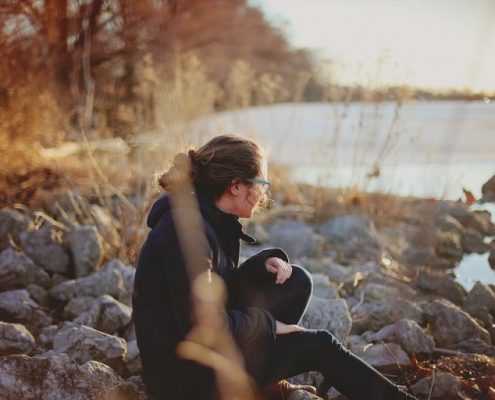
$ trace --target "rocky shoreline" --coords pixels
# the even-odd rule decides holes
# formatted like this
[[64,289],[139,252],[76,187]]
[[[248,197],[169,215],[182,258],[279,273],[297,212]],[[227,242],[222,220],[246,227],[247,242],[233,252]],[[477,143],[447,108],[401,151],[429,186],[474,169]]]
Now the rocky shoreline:
[[[313,275],[314,293],[302,322],[305,327],[327,329],[333,332],[348,348],[420,398],[452,399],[495,399],[495,325],[495,286],[478,281],[469,292],[456,281],[452,270],[465,254],[490,252],[490,264],[495,266],[495,227],[488,212],[473,210],[464,202],[395,198],[400,209],[396,218],[377,221],[378,211],[370,215],[369,209],[359,202],[322,221],[312,217],[311,213],[285,212],[282,208],[253,221],[245,228],[258,239],[259,245],[242,247],[241,256],[245,258],[267,245],[285,248],[293,263],[306,267]],[[105,256],[104,231],[113,227],[102,217],[97,224],[68,226],[62,214],[54,212],[42,223],[33,212],[6,207],[0,213],[0,399],[146,399],[140,375],[139,355],[131,319],[130,299],[135,268],[116,258],[108,260]],[[493,201],[495,178],[483,187],[484,201]],[[316,383],[320,378],[315,372],[292,378],[296,382]],[[306,393],[292,395],[293,400],[308,398]],[[331,389],[327,398],[340,398],[339,394]]]

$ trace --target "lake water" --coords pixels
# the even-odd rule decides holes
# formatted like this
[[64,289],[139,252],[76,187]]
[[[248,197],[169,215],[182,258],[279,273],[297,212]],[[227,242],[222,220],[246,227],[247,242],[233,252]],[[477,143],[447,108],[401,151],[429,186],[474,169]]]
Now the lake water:
[[[365,103],[344,104],[340,103],[329,104],[325,103],[286,104],[255,108],[220,114],[198,122],[197,130],[203,142],[205,137],[227,132],[247,134],[257,139],[269,152],[270,160],[287,168],[298,181],[338,187],[353,186],[363,190],[414,196],[453,199],[463,198],[462,188],[467,188],[479,199],[482,184],[495,174],[495,103],[475,102],[417,102],[400,105],[389,102],[377,104]],[[486,255],[467,255],[456,271],[462,284],[468,289],[478,280],[495,283],[495,272],[489,268]],[[494,214],[495,207],[483,206]]]

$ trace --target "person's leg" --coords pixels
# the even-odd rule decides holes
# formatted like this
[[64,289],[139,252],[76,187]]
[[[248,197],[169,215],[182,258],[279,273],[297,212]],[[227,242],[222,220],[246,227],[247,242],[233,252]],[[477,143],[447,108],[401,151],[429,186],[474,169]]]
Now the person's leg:
[[283,284],[279,285],[275,284],[275,275],[270,279],[263,282],[258,282],[244,281],[239,283],[235,290],[235,305],[242,307],[253,306],[263,308],[271,312],[274,317],[281,322],[288,324],[297,324],[302,317],[309,301],[312,291],[312,279],[310,273],[303,268],[297,265],[292,265],[292,274]]
[[307,330],[284,335],[278,335],[275,341],[266,345],[262,358],[253,365],[248,355],[246,360],[248,371],[255,379],[258,385],[262,386],[309,371],[318,371],[323,374],[325,380],[317,392],[322,396],[332,386],[345,396],[352,400],[399,400],[414,399],[414,397],[403,392],[392,382],[375,369],[353,354],[343,346],[333,334],[324,330]]

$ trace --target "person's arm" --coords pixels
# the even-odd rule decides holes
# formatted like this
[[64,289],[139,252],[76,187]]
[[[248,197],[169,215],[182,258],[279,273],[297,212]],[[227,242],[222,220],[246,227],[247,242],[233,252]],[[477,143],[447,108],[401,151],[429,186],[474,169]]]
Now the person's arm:
[[289,258],[285,251],[279,248],[267,248],[254,255],[249,258],[238,267],[235,272],[235,280],[241,279],[249,279],[258,281],[268,279],[273,279],[273,273],[268,271],[266,267],[266,262],[269,258],[274,257],[280,258],[290,264]]

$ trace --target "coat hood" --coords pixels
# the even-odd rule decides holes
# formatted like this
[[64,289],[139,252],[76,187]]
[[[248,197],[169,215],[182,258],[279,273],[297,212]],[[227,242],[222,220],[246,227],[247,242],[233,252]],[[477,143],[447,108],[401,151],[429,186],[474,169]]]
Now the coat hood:
[[147,224],[149,228],[153,228],[158,222],[163,214],[167,213],[171,209],[170,196],[169,194],[165,194],[158,198],[155,202],[152,207],[149,213],[147,220]]

